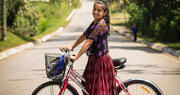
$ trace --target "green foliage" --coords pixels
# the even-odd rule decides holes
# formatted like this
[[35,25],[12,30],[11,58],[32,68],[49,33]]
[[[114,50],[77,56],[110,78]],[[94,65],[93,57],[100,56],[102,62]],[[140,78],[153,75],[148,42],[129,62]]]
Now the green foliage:
[[8,26],[12,28],[14,33],[15,34],[24,39],[29,41],[33,39],[33,35],[34,36],[38,35],[44,32],[49,28],[55,26],[52,22],[56,22],[57,24],[58,19],[63,18],[69,14],[72,9],[77,7],[78,5],[79,7],[80,1],[78,0],[72,0],[72,5],[73,6],[69,7],[69,0],[61,0],[61,11],[59,8],[59,1],[57,0],[53,0],[49,3],[45,2],[25,2],[22,0],[12,0],[8,1],[7,2],[7,12]]
[[[1,26],[2,21],[1,23],[2,19],[1,21],[2,12],[1,14],[2,10],[2,0],[0,2],[0,28]],[[1,31],[1,30],[0,29],[0,31]]]
[[[72,5],[70,8],[69,4],[69,0],[61,0],[61,11],[59,8],[59,0],[49,0],[51,1],[50,3],[46,2],[24,2],[24,0],[6,0],[7,6],[7,29],[8,27],[7,41],[4,42],[0,41],[0,51],[5,49],[19,45],[24,43],[28,41],[30,41],[41,38],[41,37],[54,31],[60,27],[68,23],[66,20],[67,17],[72,10],[72,9],[76,8],[80,6],[80,0],[72,0]],[[0,34],[1,36],[1,32]]]
[[18,14],[19,9],[22,5],[23,7],[25,3],[24,4],[23,0],[7,0],[9,1],[6,0],[6,9],[7,13],[6,11],[7,15],[7,25],[11,27],[13,26],[13,23],[15,19],[17,14]]
[[72,4],[73,9],[74,8],[76,8],[80,7],[81,3],[80,4],[80,0],[71,0]]
[[31,39],[31,37],[37,34],[37,23],[39,19],[39,15],[38,10],[37,12],[38,7],[31,4],[25,4],[25,5],[20,7],[17,15],[16,16],[15,20],[13,24],[13,28],[15,33],[16,34],[22,37],[22,38]]
[[121,4],[117,3],[118,2],[113,2],[110,7],[111,13],[116,13],[122,11],[122,7]]
[[178,3],[180,3],[180,1],[178,0],[131,0],[131,2],[128,7],[127,9],[129,14],[131,15],[131,18],[129,20],[129,26],[132,26],[133,23],[137,23],[139,29],[139,33],[143,35],[144,36],[153,38],[161,41],[170,42],[179,42],[180,40],[180,29],[178,25],[180,25],[180,8],[178,8]]

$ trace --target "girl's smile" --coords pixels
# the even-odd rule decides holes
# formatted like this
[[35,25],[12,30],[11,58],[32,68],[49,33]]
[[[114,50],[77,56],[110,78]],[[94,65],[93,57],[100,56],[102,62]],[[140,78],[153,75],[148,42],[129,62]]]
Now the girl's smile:
[[92,13],[95,21],[97,21],[101,19],[101,17],[102,19],[105,14],[104,9],[104,5],[103,4],[95,3]]

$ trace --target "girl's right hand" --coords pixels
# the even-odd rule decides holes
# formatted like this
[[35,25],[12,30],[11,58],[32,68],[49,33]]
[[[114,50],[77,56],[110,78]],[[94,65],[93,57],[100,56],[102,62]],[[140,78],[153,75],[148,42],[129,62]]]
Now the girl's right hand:
[[64,46],[58,49],[62,50],[66,50],[71,51],[72,49],[73,48],[66,46]]

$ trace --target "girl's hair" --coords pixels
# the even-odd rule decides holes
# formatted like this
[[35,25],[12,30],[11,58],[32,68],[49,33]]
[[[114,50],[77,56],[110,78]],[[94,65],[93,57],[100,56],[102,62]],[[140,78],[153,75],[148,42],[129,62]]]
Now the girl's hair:
[[[107,13],[103,18],[108,26],[108,30],[110,31],[110,19],[109,10],[108,6],[106,2],[102,0],[98,0],[94,3],[96,4],[97,3],[105,5],[104,6],[104,12],[108,12]],[[108,34],[110,34],[109,31]]]

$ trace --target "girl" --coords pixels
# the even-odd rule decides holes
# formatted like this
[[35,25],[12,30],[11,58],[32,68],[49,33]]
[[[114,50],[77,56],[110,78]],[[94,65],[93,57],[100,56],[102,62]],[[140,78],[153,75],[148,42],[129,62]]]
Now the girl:
[[87,52],[88,57],[88,61],[87,65],[83,74],[83,76],[86,80],[86,82],[83,82],[83,84],[86,88],[90,95],[117,95],[117,92],[114,79],[115,75],[114,72],[114,68],[111,57],[109,56],[108,51],[109,53],[108,42],[108,37],[110,28],[110,24],[109,11],[107,4],[103,1],[96,1],[94,5],[92,13],[93,15],[94,20],[87,29],[78,39],[73,45],[70,49],[70,47],[63,47],[59,49],[67,49],[72,50],[85,40],[85,41],[82,47],[76,56],[72,58],[69,59],[72,60],[77,60],[83,53]]

